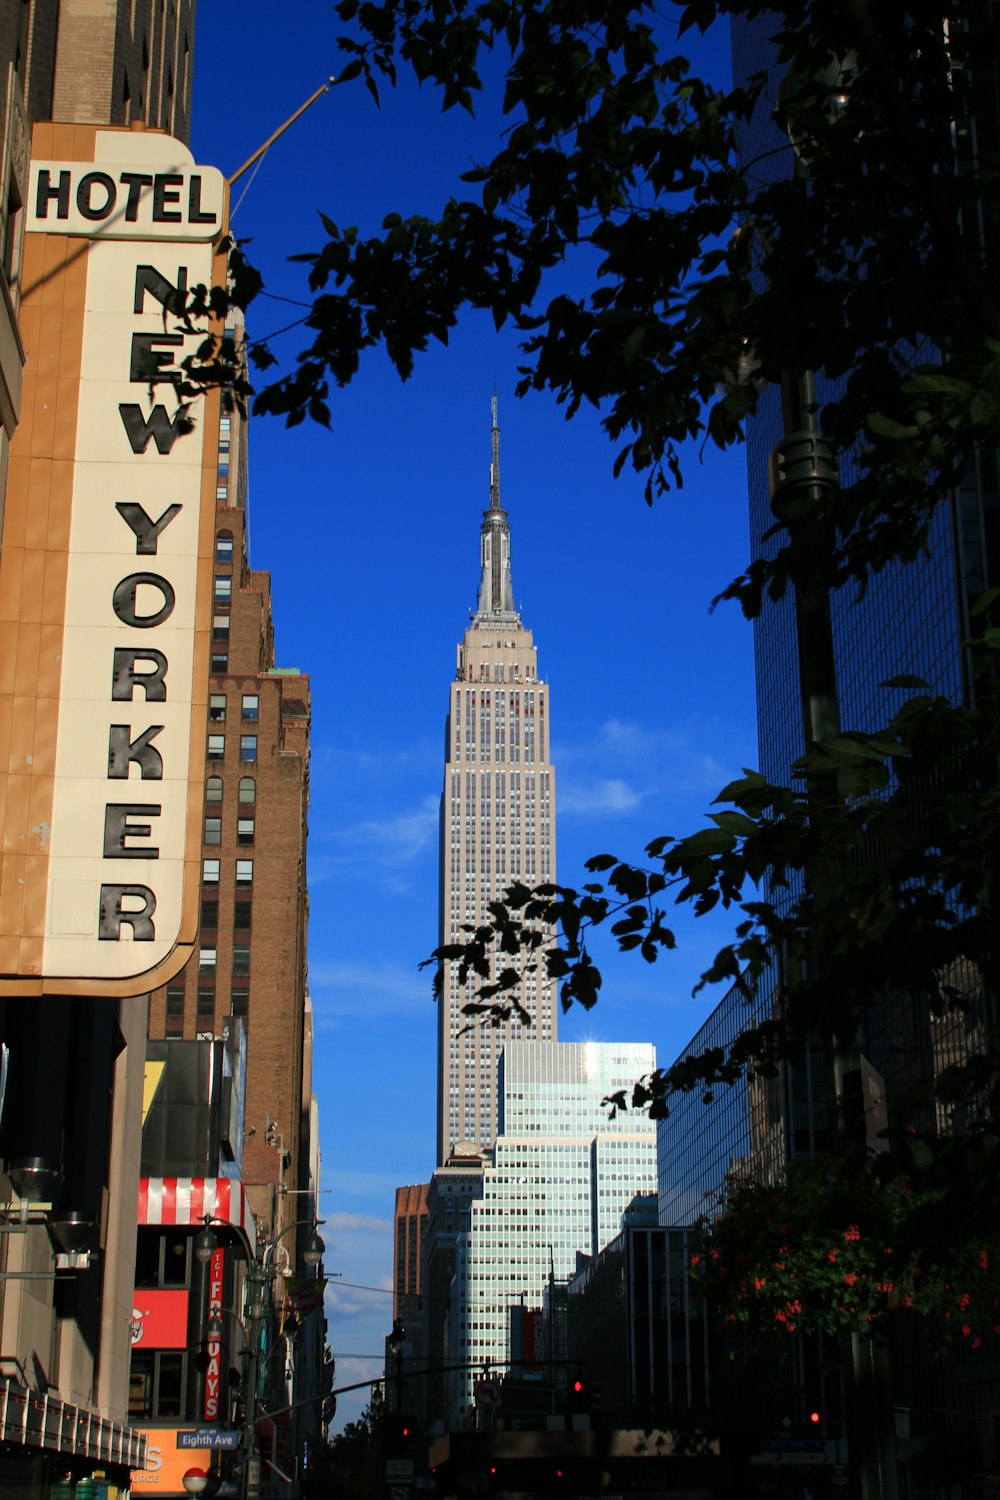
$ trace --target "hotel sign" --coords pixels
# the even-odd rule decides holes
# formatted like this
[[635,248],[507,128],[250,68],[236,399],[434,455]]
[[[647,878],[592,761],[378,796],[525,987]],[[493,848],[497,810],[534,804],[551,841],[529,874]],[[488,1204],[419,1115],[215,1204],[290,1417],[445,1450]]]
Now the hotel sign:
[[[25,408],[12,448],[0,570],[0,624],[15,647],[13,672],[0,679],[16,724],[20,699],[34,697],[6,767],[19,795],[6,804],[3,875],[0,891],[0,993],[139,994],[164,982],[186,962],[196,938],[218,416],[216,396],[182,407],[168,376],[205,336],[185,329],[180,318],[191,287],[211,284],[224,220],[224,184],[217,170],[195,166],[185,146],[155,133],[91,130],[92,160],[61,160],[45,152],[69,127],[37,127],[28,190],[22,323],[28,355]],[[39,520],[40,488],[46,481],[44,529]],[[20,858],[22,902],[12,899]]]

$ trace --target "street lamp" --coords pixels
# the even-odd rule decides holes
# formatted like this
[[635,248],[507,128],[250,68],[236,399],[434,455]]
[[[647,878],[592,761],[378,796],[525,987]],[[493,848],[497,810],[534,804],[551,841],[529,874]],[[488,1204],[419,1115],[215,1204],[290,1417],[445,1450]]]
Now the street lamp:
[[247,1386],[241,1447],[243,1458],[243,1498],[249,1500],[251,1462],[255,1452],[257,1406],[267,1291],[275,1276],[274,1252],[282,1238],[293,1230],[309,1225],[310,1231],[301,1250],[302,1260],[311,1271],[317,1269],[323,1260],[324,1243],[318,1232],[318,1220],[313,1218],[296,1221],[282,1229],[264,1248],[258,1258],[247,1264],[245,1312],[248,1322],[248,1349]]

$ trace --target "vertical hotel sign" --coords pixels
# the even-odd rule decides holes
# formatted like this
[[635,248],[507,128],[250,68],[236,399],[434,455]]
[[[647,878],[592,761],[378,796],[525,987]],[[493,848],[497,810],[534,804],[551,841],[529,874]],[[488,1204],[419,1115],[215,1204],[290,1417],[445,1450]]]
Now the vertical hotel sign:
[[194,401],[187,432],[174,386],[164,377],[205,335],[184,330],[178,317],[190,288],[213,281],[224,222],[224,185],[218,170],[196,166],[184,145],[161,134],[41,125],[35,129],[28,193],[21,325],[28,359],[22,420],[12,442],[0,574],[0,772],[6,772],[0,886],[0,994],[140,994],[171,977],[189,957],[196,939],[215,481],[217,396]]

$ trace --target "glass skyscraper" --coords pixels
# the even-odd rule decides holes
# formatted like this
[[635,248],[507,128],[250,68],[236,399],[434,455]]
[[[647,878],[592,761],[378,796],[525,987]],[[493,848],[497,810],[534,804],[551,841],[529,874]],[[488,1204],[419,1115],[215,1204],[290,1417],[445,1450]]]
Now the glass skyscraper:
[[[506,1362],[511,1308],[541,1308],[544,1291],[552,1280],[565,1281],[576,1270],[578,1253],[594,1255],[618,1234],[625,1209],[635,1196],[656,1190],[656,1124],[643,1113],[625,1111],[612,1118],[602,1100],[655,1069],[655,1048],[649,1043],[565,1043],[543,1047],[522,1041],[506,1044],[498,1073],[499,1117],[493,1164],[484,1167],[482,1195],[474,1201],[454,1280],[447,1348],[448,1364]],[[460,1419],[469,1401],[475,1370],[455,1373],[450,1403],[452,1420]]]
[[[924,553],[914,563],[890,566],[870,578],[863,598],[852,584],[830,595],[840,715],[844,728],[866,732],[884,725],[905,696],[902,690],[887,690],[882,684],[895,675],[910,673],[925,679],[934,691],[959,702],[966,688],[962,642],[968,633],[968,609],[977,596],[1000,579],[1000,485],[996,452],[983,452],[958,492],[934,514]],[[787,784],[790,766],[803,751],[794,600],[790,589],[781,601],[768,601],[754,628],[760,769],[768,778]],[[743,157],[756,180],[774,179],[793,170],[792,144],[771,113],[781,79],[766,15],[749,21],[740,15],[732,18],[733,81],[738,85],[761,73],[769,79],[740,141]],[[779,387],[770,384],[762,391],[756,415],[746,429],[751,551],[755,559],[777,548],[780,538],[764,539],[774,522],[769,485],[769,458],[782,435]],[[818,371],[817,398],[821,409],[839,390]],[[841,479],[846,486],[854,479],[852,454],[841,455]]]

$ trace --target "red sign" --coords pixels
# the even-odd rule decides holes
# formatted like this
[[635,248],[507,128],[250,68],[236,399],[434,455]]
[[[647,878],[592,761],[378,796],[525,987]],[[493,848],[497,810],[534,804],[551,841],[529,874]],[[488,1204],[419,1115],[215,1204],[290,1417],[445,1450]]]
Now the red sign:
[[525,1373],[538,1374],[542,1372],[542,1362],[544,1358],[544,1317],[542,1309],[529,1309],[525,1308],[522,1317],[523,1358],[525,1362]]
[[[220,1413],[221,1368],[221,1345],[219,1339],[210,1339],[207,1343],[208,1364],[206,1369],[204,1394],[203,1417],[205,1421],[218,1421]],[[213,1251],[210,1263],[207,1308],[207,1319],[221,1318],[224,1277],[224,1249],[218,1248]]]
[[159,1349],[181,1349],[187,1346],[188,1290],[157,1290],[137,1288],[134,1293],[130,1329],[132,1347]]

